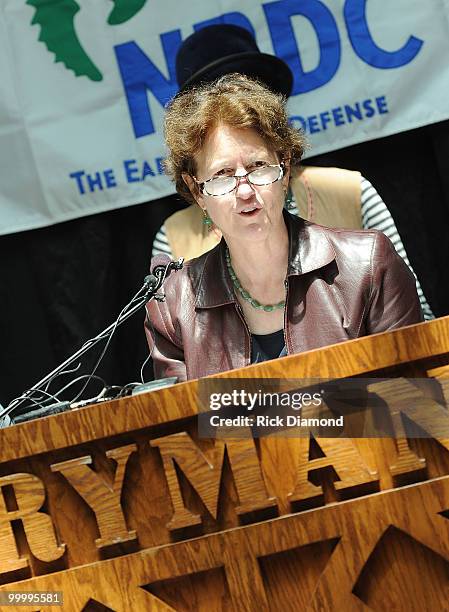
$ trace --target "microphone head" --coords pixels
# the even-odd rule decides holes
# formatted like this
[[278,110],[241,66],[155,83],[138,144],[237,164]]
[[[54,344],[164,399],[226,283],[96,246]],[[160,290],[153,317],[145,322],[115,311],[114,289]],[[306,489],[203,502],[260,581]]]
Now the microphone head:
[[157,277],[152,274],[150,274],[144,277],[144,286],[148,289],[152,289],[157,286],[158,282],[159,282]]

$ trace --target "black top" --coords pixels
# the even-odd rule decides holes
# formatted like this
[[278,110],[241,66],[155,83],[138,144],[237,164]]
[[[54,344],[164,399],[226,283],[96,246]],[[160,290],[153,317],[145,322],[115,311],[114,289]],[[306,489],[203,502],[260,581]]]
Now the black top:
[[251,334],[252,346],[251,363],[257,363],[279,357],[283,350],[285,345],[284,336],[284,330],[282,329],[272,333],[260,335],[256,334]]

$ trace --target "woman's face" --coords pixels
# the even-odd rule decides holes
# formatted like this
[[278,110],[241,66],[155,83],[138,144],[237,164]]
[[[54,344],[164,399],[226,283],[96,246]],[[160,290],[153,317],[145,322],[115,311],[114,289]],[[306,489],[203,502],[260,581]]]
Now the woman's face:
[[[193,189],[193,178],[185,176],[186,181],[199,205],[207,211],[214,224],[220,229],[226,239],[264,240],[272,232],[278,230],[283,223],[282,212],[288,180],[288,172],[285,172],[285,177],[271,184],[262,186],[254,186],[245,179],[241,179],[233,191],[220,196],[211,196]],[[226,175],[243,175],[261,166],[281,163],[276,154],[265,142],[257,132],[252,129],[243,129],[220,125],[209,132],[206,138],[202,149],[196,157],[196,179],[201,183],[215,176]]]

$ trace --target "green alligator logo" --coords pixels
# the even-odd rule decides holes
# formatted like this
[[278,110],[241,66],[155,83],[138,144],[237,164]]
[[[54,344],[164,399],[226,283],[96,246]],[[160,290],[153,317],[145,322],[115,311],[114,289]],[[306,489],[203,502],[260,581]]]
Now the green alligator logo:
[[[80,9],[80,5],[74,0],[27,0],[26,4],[35,7],[35,13],[31,23],[41,26],[39,41],[45,44],[49,52],[55,54],[55,62],[62,62],[66,68],[73,71],[77,77],[85,76],[94,81],[99,81],[103,80],[103,75],[85,51],[80,42],[75,29],[74,18]],[[109,0],[114,5],[107,19],[108,25],[119,25],[129,20],[142,9],[147,0]]]

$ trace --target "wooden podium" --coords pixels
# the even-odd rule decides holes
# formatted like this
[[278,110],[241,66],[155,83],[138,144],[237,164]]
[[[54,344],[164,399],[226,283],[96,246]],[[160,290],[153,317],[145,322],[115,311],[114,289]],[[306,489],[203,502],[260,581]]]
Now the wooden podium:
[[[51,602],[63,595],[63,611],[230,610],[240,611],[357,610],[449,610],[449,429],[445,420],[433,431],[432,414],[446,414],[449,397],[449,317],[429,322],[225,373],[218,378],[324,378],[371,377],[395,380],[389,384],[400,404],[390,415],[397,437],[355,439],[267,436],[260,439],[202,439],[197,433],[198,381],[97,405],[0,430],[0,610],[57,610]],[[401,436],[405,422],[413,422],[415,409],[429,418],[430,438]],[[410,379],[433,378],[439,394],[410,396]],[[25,606],[5,605],[8,592],[39,592],[39,602]]]

